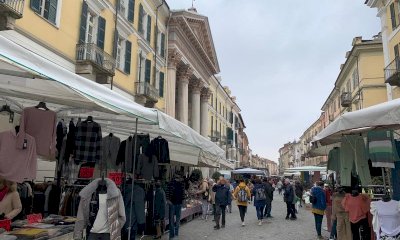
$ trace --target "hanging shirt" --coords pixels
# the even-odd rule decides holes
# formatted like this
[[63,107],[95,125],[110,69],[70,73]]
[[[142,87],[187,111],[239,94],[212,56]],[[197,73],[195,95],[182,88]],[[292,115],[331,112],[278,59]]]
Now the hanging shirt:
[[99,194],[99,209],[95,220],[92,228],[90,232],[95,233],[109,233],[108,215],[107,210],[107,194]]
[[151,150],[153,155],[156,156],[158,163],[170,163],[170,158],[168,142],[166,139],[160,138],[156,138],[151,141]]
[[108,171],[113,171],[117,170],[118,166],[117,161],[117,157],[120,145],[120,140],[118,137],[112,136],[107,136],[103,138],[103,161],[106,165]]
[[372,222],[374,231],[377,235],[377,239],[380,239],[380,235],[393,237],[400,234],[400,206],[399,201],[392,200],[388,202],[385,202],[381,200],[379,201],[371,203],[371,212],[373,216]]
[[[54,159],[56,150],[56,127],[57,117],[55,112],[50,110],[45,110],[39,109],[35,107],[29,107],[24,109],[21,116],[20,129],[21,132],[25,132],[35,138],[37,154]],[[24,139],[19,139],[21,147]]]
[[147,180],[151,180],[159,177],[159,171],[158,164],[157,160],[155,156],[151,156],[153,157],[151,159],[144,154],[141,154],[138,159],[138,167],[136,173],[140,175],[145,179]]
[[[31,136],[25,133],[20,132],[17,134],[13,131],[8,131],[0,133],[0,176],[10,181],[18,182],[20,183],[24,181],[24,179],[29,179],[31,180],[36,178],[37,161],[36,148],[36,144],[35,139]],[[23,139],[21,147],[18,144],[18,138]]]
[[75,138],[75,162],[93,162],[100,163],[102,155],[102,139],[101,126],[97,123],[93,121],[84,121],[78,123],[76,127]]

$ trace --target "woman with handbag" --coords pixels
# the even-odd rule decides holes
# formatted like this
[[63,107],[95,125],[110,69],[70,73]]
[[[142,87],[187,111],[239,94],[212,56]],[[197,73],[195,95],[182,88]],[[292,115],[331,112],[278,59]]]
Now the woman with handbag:
[[196,194],[199,196],[202,203],[202,218],[203,220],[207,220],[208,203],[209,195],[208,179],[203,179],[200,184],[199,186],[199,190]]

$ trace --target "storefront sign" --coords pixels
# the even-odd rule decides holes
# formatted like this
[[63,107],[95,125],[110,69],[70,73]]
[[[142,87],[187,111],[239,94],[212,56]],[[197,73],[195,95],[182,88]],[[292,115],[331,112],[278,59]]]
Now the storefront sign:
[[117,186],[120,186],[122,184],[123,180],[123,173],[121,172],[111,172],[108,174],[108,178],[114,181]]
[[80,170],[78,177],[78,178],[85,179],[89,179],[93,178],[94,172],[94,168],[88,167],[81,167]]
[[31,215],[27,215],[28,224],[38,223],[42,221],[42,214],[29,214]]

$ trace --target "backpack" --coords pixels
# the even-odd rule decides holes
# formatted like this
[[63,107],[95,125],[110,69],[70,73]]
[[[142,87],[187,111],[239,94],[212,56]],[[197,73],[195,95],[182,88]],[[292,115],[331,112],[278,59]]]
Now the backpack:
[[238,194],[238,201],[241,202],[247,202],[248,198],[247,194],[246,189],[245,187],[241,188],[240,187]]
[[261,200],[265,200],[267,199],[266,196],[265,189],[263,188],[258,188],[257,190],[256,188],[255,200],[257,201]]

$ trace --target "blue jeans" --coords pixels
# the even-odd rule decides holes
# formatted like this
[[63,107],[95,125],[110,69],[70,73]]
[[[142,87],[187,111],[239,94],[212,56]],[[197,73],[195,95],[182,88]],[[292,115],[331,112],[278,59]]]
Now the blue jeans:
[[262,220],[263,218],[264,209],[265,205],[261,205],[263,206],[256,206],[256,208],[257,216],[258,220]]
[[318,236],[321,236],[322,235],[321,232],[323,217],[323,215],[315,214],[314,212],[315,225]]
[[330,234],[330,238],[336,239],[337,237],[337,220],[334,220],[332,224],[332,229]]
[[179,235],[179,229],[181,214],[181,204],[176,204],[178,205],[169,205],[169,228],[170,232],[169,233],[169,237],[172,238]]
[[272,201],[271,200],[267,200],[265,209],[265,213],[264,216],[267,217],[271,217],[272,203]]

